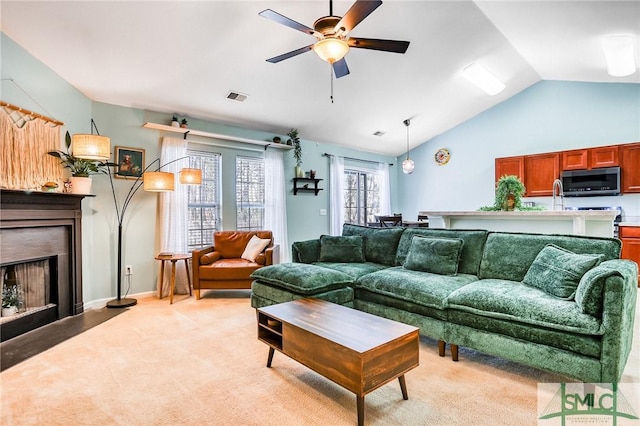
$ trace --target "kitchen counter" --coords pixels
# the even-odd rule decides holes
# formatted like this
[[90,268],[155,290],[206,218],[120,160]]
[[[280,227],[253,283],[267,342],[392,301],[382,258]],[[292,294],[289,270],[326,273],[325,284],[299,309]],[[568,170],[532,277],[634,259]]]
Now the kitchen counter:
[[617,212],[608,210],[586,210],[582,211],[566,210],[555,211],[547,210],[545,211],[420,211],[419,214],[429,216],[430,227],[454,229],[484,229],[496,231],[584,235],[602,237],[613,237],[613,222]]

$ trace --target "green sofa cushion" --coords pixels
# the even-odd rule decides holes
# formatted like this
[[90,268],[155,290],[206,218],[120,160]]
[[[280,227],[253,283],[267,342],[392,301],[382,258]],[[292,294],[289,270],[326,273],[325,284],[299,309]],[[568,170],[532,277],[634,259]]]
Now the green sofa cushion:
[[357,263],[326,262],[314,262],[313,265],[315,265],[331,269],[345,273],[351,276],[356,279],[364,275],[384,269],[388,268],[388,266],[378,264],[369,262]]
[[352,263],[365,262],[363,246],[363,237],[358,235],[350,236],[338,236],[322,235],[320,238],[320,253],[319,262],[337,262]]
[[353,283],[354,278],[347,274],[319,266],[299,263],[284,263],[280,264],[267,266],[258,269],[250,275],[253,279],[300,294],[307,295],[312,295],[344,287]]
[[580,280],[585,273],[601,262],[602,255],[597,255],[577,254],[552,244],[549,244],[540,251],[522,281],[526,284],[538,288],[552,295],[569,300],[573,299]]
[[402,227],[386,228],[374,228],[348,224],[343,224],[343,236],[361,235],[364,240],[365,261],[391,266],[395,266],[396,254],[400,238],[404,230]]
[[475,275],[459,274],[455,276],[449,276],[409,270],[402,267],[389,268],[360,277],[354,284],[355,289],[364,289],[370,292],[386,295],[393,298],[412,302],[419,305],[441,309],[446,308],[446,298],[450,293],[478,279]]
[[494,278],[521,282],[529,268],[540,251],[548,244],[553,244],[579,254],[603,254],[603,261],[620,258],[621,243],[619,239],[563,235],[523,234],[519,233],[497,232],[490,232],[487,238],[478,275],[480,279],[487,279]]
[[412,244],[403,266],[407,269],[445,275],[456,275],[458,270],[458,264],[464,241],[461,239],[414,236],[412,240]]
[[292,245],[292,258],[293,262],[305,263],[309,264],[318,261],[320,254],[320,239],[313,239],[315,240],[310,240],[295,242]]
[[482,316],[508,320],[558,330],[587,335],[602,335],[603,331],[599,320],[591,315],[582,313],[576,302],[565,300],[552,296],[541,290],[514,281],[495,279],[486,279],[471,283],[451,293],[447,299],[447,304],[450,309],[456,309]]
[[[618,259],[603,262],[599,265],[585,273],[581,279],[575,294],[575,300],[582,312],[598,317],[602,317],[604,295],[605,291],[604,288],[607,278],[615,276],[623,277],[626,276],[634,277],[638,275],[637,269],[637,265],[633,262]],[[624,269],[628,270],[627,274],[623,274]],[[637,283],[631,285],[637,286]]]
[[[274,304],[287,302],[303,298],[310,297],[308,296],[281,288],[275,287],[269,284],[258,281],[252,282],[252,292],[251,297],[252,303],[252,307],[260,307]],[[354,290],[350,287],[345,287],[314,294],[313,297],[329,301],[333,303],[344,305],[353,302],[354,296]],[[254,306],[253,302],[256,297],[260,299],[264,302],[268,301],[271,303],[262,303],[258,306]]]
[[410,249],[412,241],[414,236],[434,237],[443,238],[459,238],[464,241],[458,265],[458,273],[477,275],[482,257],[483,249],[488,233],[486,230],[464,230],[448,229],[426,228],[406,228],[400,239],[397,250],[396,263],[397,266],[403,265]]

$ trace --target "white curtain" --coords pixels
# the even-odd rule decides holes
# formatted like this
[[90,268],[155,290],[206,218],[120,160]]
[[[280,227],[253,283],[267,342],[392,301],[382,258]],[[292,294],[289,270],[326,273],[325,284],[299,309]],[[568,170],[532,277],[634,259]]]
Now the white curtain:
[[377,171],[378,175],[379,187],[380,209],[379,215],[391,215],[390,185],[389,174],[389,165],[386,163],[379,163]]
[[[179,184],[179,173],[181,169],[189,166],[188,158],[169,164],[170,162],[187,156],[187,140],[164,137],[161,151],[160,164],[165,166],[160,171],[174,173],[176,181],[175,190],[170,192],[163,192],[159,194],[160,229],[160,251],[181,254],[187,253],[188,207],[187,186]],[[184,261],[177,261],[176,266],[176,273],[175,294],[188,294],[187,279]],[[171,262],[165,262],[165,276],[160,278],[164,295],[168,294],[171,271]]]
[[279,245],[280,263],[290,262],[290,252],[287,234],[286,195],[286,185],[284,171],[283,151],[268,148],[265,152],[265,217],[264,229],[273,231],[274,243]]
[[331,235],[341,235],[344,221],[344,157],[332,156],[330,158],[330,216],[331,224],[330,229]]

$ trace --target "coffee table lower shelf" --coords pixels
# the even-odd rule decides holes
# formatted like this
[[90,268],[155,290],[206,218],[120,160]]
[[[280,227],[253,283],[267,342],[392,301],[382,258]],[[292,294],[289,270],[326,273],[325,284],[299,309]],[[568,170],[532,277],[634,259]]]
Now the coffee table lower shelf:
[[393,380],[398,379],[403,397],[406,401],[408,395],[404,374],[419,365],[419,333],[417,328],[317,299],[303,299],[257,309],[258,339],[269,346],[267,368],[272,366],[275,349],[356,394],[358,425],[364,425],[364,401],[365,395]]

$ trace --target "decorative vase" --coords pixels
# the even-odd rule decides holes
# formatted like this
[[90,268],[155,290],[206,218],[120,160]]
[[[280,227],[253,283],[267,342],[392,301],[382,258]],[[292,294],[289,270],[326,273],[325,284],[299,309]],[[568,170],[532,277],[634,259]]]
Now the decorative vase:
[[303,170],[302,169],[298,164],[296,167],[295,165],[295,177],[300,178],[304,178],[305,175]]
[[174,127],[180,127],[180,123],[176,120],[174,120],[171,122],[171,126]]
[[80,194],[91,194],[91,189],[92,181],[91,177],[74,177],[76,176],[70,178],[71,184],[71,193]]
[[10,306],[8,307],[3,307],[1,311],[1,315],[2,317],[6,317],[14,315],[17,313],[17,306]]

